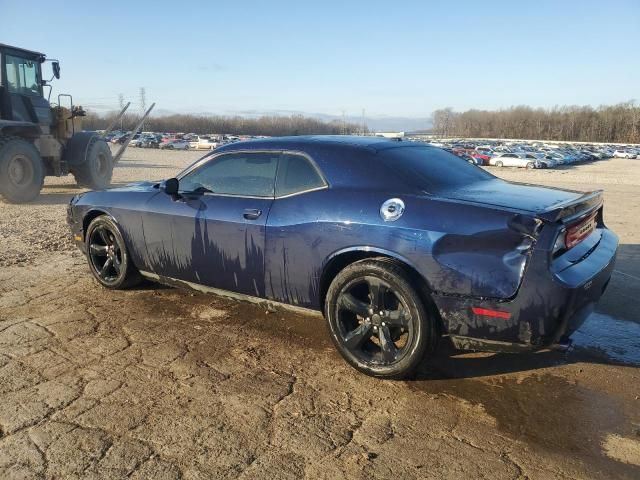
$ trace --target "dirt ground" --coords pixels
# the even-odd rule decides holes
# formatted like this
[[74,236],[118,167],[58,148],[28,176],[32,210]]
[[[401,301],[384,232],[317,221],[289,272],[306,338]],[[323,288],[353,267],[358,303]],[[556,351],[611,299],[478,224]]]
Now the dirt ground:
[[[506,179],[584,190],[605,188],[605,221],[621,238],[620,254],[614,277],[593,321],[577,334],[578,346],[568,353],[548,351],[524,355],[461,353],[444,346],[421,369],[415,380],[403,382],[380,381],[361,375],[343,361],[330,344],[322,318],[149,284],[126,292],[107,291],[92,280],[84,258],[71,245],[65,220],[66,203],[77,190],[70,178],[49,178],[39,200],[27,205],[0,204],[0,478],[131,478],[135,479],[300,478],[488,478],[497,479],[640,478],[640,160],[613,159],[551,171],[491,170]],[[169,177],[201,155],[197,153],[130,149],[114,173],[114,183]]]

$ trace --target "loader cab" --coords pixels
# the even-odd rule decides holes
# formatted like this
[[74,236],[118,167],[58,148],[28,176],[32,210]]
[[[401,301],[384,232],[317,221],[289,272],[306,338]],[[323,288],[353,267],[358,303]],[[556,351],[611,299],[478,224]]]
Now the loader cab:
[[24,122],[46,126],[51,125],[51,111],[49,103],[44,97],[43,92],[42,64],[45,60],[45,56],[40,53],[0,44],[0,121],[7,122]]

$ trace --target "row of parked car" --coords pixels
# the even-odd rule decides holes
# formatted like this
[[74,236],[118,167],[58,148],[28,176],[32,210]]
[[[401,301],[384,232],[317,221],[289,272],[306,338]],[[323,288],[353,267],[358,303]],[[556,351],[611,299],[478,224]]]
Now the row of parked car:
[[[167,149],[170,150],[212,150],[223,144],[239,141],[240,137],[228,135],[208,136],[200,136],[196,134],[184,134],[180,133],[176,134],[166,133],[145,132],[141,133],[136,133],[129,144],[130,147]],[[105,139],[113,144],[123,144],[131,134],[131,132],[121,132],[117,131],[105,136]]]
[[440,147],[476,165],[503,167],[516,167],[533,169],[538,168],[553,168],[557,166],[616,157],[623,158],[640,158],[640,149],[632,146],[622,148],[618,146],[577,144],[549,144],[537,142],[483,143],[476,143],[465,141],[445,143],[431,141],[432,145]]

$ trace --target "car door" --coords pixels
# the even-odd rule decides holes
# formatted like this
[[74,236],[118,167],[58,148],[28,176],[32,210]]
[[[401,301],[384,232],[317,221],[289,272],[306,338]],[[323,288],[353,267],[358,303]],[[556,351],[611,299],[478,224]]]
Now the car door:
[[294,152],[284,152],[279,163],[276,185],[276,196],[268,218],[266,231],[265,264],[266,297],[281,302],[308,307],[312,307],[317,299],[318,273],[325,258],[324,254],[318,254],[332,241],[328,238],[323,238],[325,225],[317,214],[327,209],[329,198],[327,194],[328,184],[321,171],[308,155]]
[[172,197],[163,193],[153,198],[153,207],[156,217],[156,230],[165,231],[160,246],[158,237],[147,238],[147,225],[145,220],[145,234],[150,256],[160,259],[156,264],[157,274],[207,286],[262,297],[264,296],[264,263],[265,225],[273,200],[279,152],[235,152],[218,155],[199,164],[179,178],[179,195]]

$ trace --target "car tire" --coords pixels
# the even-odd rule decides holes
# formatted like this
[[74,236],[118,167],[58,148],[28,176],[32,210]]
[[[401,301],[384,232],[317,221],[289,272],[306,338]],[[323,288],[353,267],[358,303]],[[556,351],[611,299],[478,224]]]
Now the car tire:
[[533,169],[535,168],[535,164],[533,162],[529,162],[526,164],[526,168],[529,169]]
[[324,308],[324,312],[332,341],[343,358],[357,370],[371,376],[390,379],[399,379],[409,377],[426,354],[434,349],[437,337],[435,310],[426,302],[425,293],[415,289],[416,282],[400,263],[388,258],[373,258],[354,262],[339,272],[333,280],[327,292]]
[[87,147],[85,161],[80,161],[79,164],[73,167],[73,174],[78,185],[87,187],[93,189],[104,189],[109,187],[112,179],[114,165],[113,164],[113,157],[110,148],[104,140],[94,137]]
[[32,143],[17,137],[0,137],[0,196],[12,203],[24,203],[34,200],[39,194],[43,186],[45,173],[43,161],[38,151]]
[[85,240],[86,254],[90,269],[94,277],[103,286],[110,289],[126,289],[139,284],[143,279],[131,259],[122,235],[116,223],[106,215],[102,215],[95,218],[90,224],[87,230]]
[[503,167],[503,162],[501,161],[496,161],[495,164],[495,166],[499,167]]

